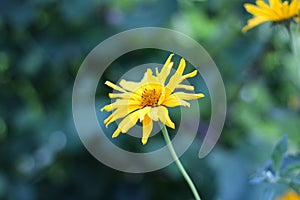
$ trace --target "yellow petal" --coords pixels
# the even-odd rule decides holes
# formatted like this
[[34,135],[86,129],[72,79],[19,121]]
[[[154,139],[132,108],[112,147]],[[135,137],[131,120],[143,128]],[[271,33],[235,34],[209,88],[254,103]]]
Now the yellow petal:
[[130,113],[140,108],[139,106],[124,106],[117,108],[111,115],[104,120],[104,122],[106,126],[107,128],[108,126],[108,125],[115,121],[124,117]]
[[140,87],[146,84],[152,83],[156,84],[160,84],[160,83],[157,78],[158,77],[153,76],[152,71],[150,68],[148,68],[144,75],[144,76],[142,80],[139,85],[140,85]]
[[170,54],[170,55],[166,61],[160,73],[157,73],[157,76],[160,82],[163,84],[165,83],[165,81],[167,78],[173,65],[173,61],[172,63],[171,60],[174,55],[175,54]]
[[121,131],[123,133],[125,133],[137,123],[139,115],[138,116],[139,112],[137,111],[134,112],[125,117],[121,122],[118,127]]
[[151,107],[150,113],[149,111],[148,115],[152,120],[157,121],[159,120],[158,109],[158,107],[153,107],[152,109]]
[[267,4],[266,4],[264,0],[257,0],[256,2],[257,6],[258,6],[263,9],[265,10],[269,10],[270,8],[271,7]]
[[193,71],[193,72],[183,75],[181,79],[181,82],[186,79],[191,78],[195,76],[196,76],[198,71],[196,70]]
[[171,77],[169,82],[166,87],[166,96],[167,96],[173,92],[173,91],[176,87],[181,81],[182,74],[185,68],[186,64],[185,60],[182,58],[180,61],[179,67],[178,68],[174,75]]
[[109,81],[106,81],[105,84],[110,87],[114,89],[115,90],[122,92],[126,92],[124,89],[116,85]]
[[282,5],[282,1],[280,0],[270,0],[270,6],[272,10],[274,10],[279,17],[282,17],[282,13],[281,11]]
[[118,137],[121,132],[121,131],[118,127],[114,133],[113,132],[112,138],[114,138]]
[[270,0],[270,7],[274,9],[277,9],[281,7],[282,3],[282,1],[280,0]]
[[285,0],[282,6],[282,10],[281,8],[283,16],[282,15],[283,20],[285,18],[289,18],[290,17],[289,14],[289,3],[286,1]]
[[135,106],[139,107],[140,103],[140,101],[133,100],[129,100],[117,99],[115,102],[105,106],[102,109],[101,107],[101,111],[102,111],[106,110],[105,111],[109,112],[113,110],[119,108],[117,107],[122,107]]
[[140,95],[138,95],[134,93],[127,92],[125,93],[109,93],[109,98],[120,98],[129,100],[130,99],[135,100],[139,100],[141,99]]
[[177,92],[175,93],[174,93],[170,96],[174,96],[179,99],[186,100],[192,100],[200,98],[203,98],[204,96],[205,95],[201,93],[197,94],[194,94],[182,92]]
[[289,15],[293,16],[297,14],[299,12],[298,5],[299,4],[300,6],[300,1],[298,0],[292,0],[289,7]]
[[140,82],[127,81],[123,79],[122,79],[119,84],[120,84],[120,86],[129,91],[134,91],[138,88],[140,87]]
[[159,118],[160,121],[169,127],[175,129],[175,125],[170,118],[168,113],[168,109],[167,108],[163,106],[159,106],[158,108],[157,106],[157,111]]
[[176,86],[176,89],[183,89],[193,91],[194,90],[194,86],[188,85],[180,84]]
[[144,145],[146,144],[151,133],[153,127],[153,123],[151,119],[147,116],[146,115],[143,121],[142,120],[143,128],[142,143]]
[[187,102],[174,96],[175,95],[172,95],[168,96],[162,104],[163,105],[168,107],[172,107],[181,106],[190,107],[190,103]]
[[164,85],[166,80],[168,76],[169,75],[174,63],[172,62],[168,64],[169,65],[164,66],[160,73],[157,75],[158,79],[162,85]]
[[248,31],[248,30],[253,28],[265,22],[269,21],[269,19],[261,17],[255,17],[249,20],[248,21],[247,25],[243,27],[242,32],[244,32],[244,33]]
[[280,20],[280,18],[276,12],[277,11],[275,11],[268,6],[270,5],[267,5],[263,0],[260,0],[256,1],[257,6],[269,13],[270,13],[270,19],[273,20]]
[[175,127],[175,125],[171,120],[168,113],[168,109],[166,107],[162,106],[160,106],[152,108],[150,112],[149,111],[148,116],[152,119],[150,120],[156,121],[160,120],[161,122],[174,129]]
[[248,4],[248,3],[244,5],[244,6],[247,11],[248,12],[254,15],[254,16],[258,16],[265,17],[269,19],[273,18],[272,17],[272,15],[270,13],[263,9],[252,4]]
[[144,109],[139,110],[139,117],[140,121],[143,121],[145,117],[145,115],[146,115],[150,112],[151,108],[152,107],[148,106],[146,107],[142,108]]

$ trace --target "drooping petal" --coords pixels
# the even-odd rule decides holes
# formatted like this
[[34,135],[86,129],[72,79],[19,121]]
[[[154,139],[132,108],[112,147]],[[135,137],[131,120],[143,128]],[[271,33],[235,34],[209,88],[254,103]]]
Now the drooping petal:
[[125,117],[121,122],[118,127],[118,129],[120,129],[122,133],[125,133],[137,123],[139,117],[139,113],[140,112],[136,111],[134,112],[133,112]]
[[153,123],[151,119],[146,115],[142,122],[143,126],[142,144],[144,145],[146,144],[151,133],[153,127]]
[[126,116],[130,113],[140,108],[140,106],[121,106],[123,107],[118,107],[111,115],[104,120],[104,124],[105,122],[106,127],[108,127],[108,125],[117,120]]
[[157,121],[159,120],[158,111],[158,107],[153,107],[148,114],[148,115],[152,120]]
[[167,108],[163,106],[159,106],[158,108],[157,106],[157,111],[159,118],[160,121],[169,127],[175,129],[175,125],[172,121],[169,116],[168,110]]
[[151,108],[150,106],[147,106],[143,108],[144,109],[139,110],[139,117],[140,121],[143,121],[146,115],[150,112]]

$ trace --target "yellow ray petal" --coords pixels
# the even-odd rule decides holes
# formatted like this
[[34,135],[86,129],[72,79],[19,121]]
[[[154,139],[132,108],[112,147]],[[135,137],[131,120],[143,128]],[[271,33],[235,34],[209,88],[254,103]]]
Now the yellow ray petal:
[[161,84],[160,83],[157,78],[158,77],[153,76],[152,71],[152,70],[148,68],[144,75],[144,76],[141,82],[140,81],[140,86],[151,83]]
[[122,133],[125,133],[137,123],[139,117],[138,113],[140,112],[136,111],[134,112],[133,112],[124,118],[121,122],[118,127],[118,129],[120,129]]
[[193,72],[186,74],[181,77],[181,82],[186,79],[191,78],[195,76],[196,76],[198,71],[196,70],[193,71]]
[[248,30],[253,28],[265,22],[269,21],[269,19],[262,17],[255,17],[253,18],[249,20],[248,19],[247,25],[243,27],[242,32],[244,32],[244,33],[248,31]]
[[255,16],[259,16],[264,17],[270,19],[272,19],[272,15],[270,13],[263,9],[252,4],[250,4],[246,3],[244,6],[247,11],[248,12],[254,15]]
[[165,99],[165,87],[162,87],[161,94],[160,99],[159,97],[158,105],[161,105],[162,103]]
[[186,65],[186,63],[184,59],[182,58],[180,61],[179,67],[178,68],[173,76],[171,77],[169,82],[166,87],[166,92],[165,90],[166,94],[165,95],[166,97],[171,94],[176,87],[181,81],[181,78]]
[[172,63],[171,60],[174,55],[175,54],[170,54],[163,67],[161,71],[159,72],[161,73],[157,73],[157,76],[159,80],[162,84],[164,84],[167,77],[168,76],[173,65],[173,61]]
[[121,132],[121,131],[118,127],[113,134],[112,137],[113,138],[114,138],[118,137]]
[[175,125],[172,121],[169,116],[168,110],[167,108],[163,106],[159,106],[158,108],[157,106],[157,110],[159,118],[160,121],[169,127],[175,129]]
[[270,17],[271,15],[270,19],[273,20],[280,20],[280,18],[276,12],[275,10],[274,12],[273,8],[272,10],[268,4],[267,4],[262,0],[257,0],[256,2],[257,6],[269,13],[270,13]]
[[141,98],[140,96],[134,93],[127,92],[125,93],[109,93],[109,97],[112,98],[120,98],[128,100],[130,99],[135,100],[140,100]]
[[102,109],[101,107],[101,111],[102,111],[106,110],[105,111],[109,112],[120,107],[137,106],[139,109],[140,101],[133,100],[129,100],[117,99],[116,101],[110,104],[105,106]]
[[159,120],[158,111],[158,107],[153,107],[152,109],[151,107],[150,113],[149,111],[148,115],[152,120],[157,121]]
[[190,107],[190,103],[187,102],[174,96],[175,95],[172,95],[168,96],[162,104],[163,105],[168,107],[172,107],[181,106]]
[[298,4],[300,5],[300,1],[298,0],[292,0],[289,7],[289,15],[292,16],[296,15],[299,11]]
[[278,16],[282,17],[282,13],[281,11],[282,5],[282,1],[280,0],[270,0],[270,6],[272,10],[274,10]]
[[143,121],[145,117],[145,115],[146,115],[150,112],[151,108],[152,107],[148,106],[146,107],[142,108],[144,109],[139,110],[139,117],[140,121]]
[[153,127],[153,123],[151,119],[146,115],[142,122],[143,126],[142,144],[144,145],[146,144],[151,133]]
[[205,95],[201,93],[197,94],[194,94],[182,92],[177,92],[175,93],[174,93],[170,96],[174,96],[179,99],[186,100],[192,100],[200,98],[203,98],[204,96]]
[[176,89],[183,89],[193,91],[194,90],[194,86],[188,85],[180,84],[176,86]]
[[127,81],[123,79],[122,79],[119,84],[120,84],[120,86],[129,91],[134,91],[140,87],[140,82]]
[[114,89],[115,90],[122,92],[126,92],[124,89],[116,85],[109,81],[106,81],[105,84],[110,87]]
[[162,85],[165,85],[165,82],[168,76],[169,75],[174,63],[172,62],[170,63],[166,66],[164,66],[160,73],[157,75],[158,79]]
[[286,1],[284,1],[283,5],[282,3],[282,8],[281,8],[283,16],[281,17],[286,18],[290,18],[289,13],[289,3]]
[[107,128],[108,126],[108,125],[117,120],[124,117],[130,113],[140,108],[139,106],[124,106],[117,108],[111,115],[104,120],[104,122],[106,126]]

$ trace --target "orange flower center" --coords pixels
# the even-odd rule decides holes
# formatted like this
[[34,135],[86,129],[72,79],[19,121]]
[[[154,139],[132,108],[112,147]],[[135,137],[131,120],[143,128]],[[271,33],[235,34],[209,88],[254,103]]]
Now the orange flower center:
[[160,92],[155,89],[147,89],[146,87],[143,91],[143,92],[141,96],[142,97],[141,104],[143,107],[150,106],[154,107],[157,106],[159,100],[161,95],[161,92]]

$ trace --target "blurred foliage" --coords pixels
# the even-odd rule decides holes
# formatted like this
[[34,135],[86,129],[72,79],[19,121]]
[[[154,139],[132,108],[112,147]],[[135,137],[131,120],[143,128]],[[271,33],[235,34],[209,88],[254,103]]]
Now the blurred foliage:
[[[197,155],[201,141],[201,136],[208,127],[210,114],[209,96],[199,103],[202,117],[199,132],[199,137],[181,158],[204,199],[240,200],[267,199],[268,194],[277,195],[286,188],[279,186],[270,192],[270,186],[263,184],[252,185],[248,179],[272,154],[272,146],[286,133],[290,141],[289,151],[294,152],[298,150],[300,142],[299,132],[300,128],[300,99],[299,78],[295,72],[295,63],[290,50],[288,33],[281,27],[270,27],[269,23],[258,27],[245,34],[240,33],[242,27],[250,17],[243,8],[245,1],[237,0],[227,1],[209,0],[205,1],[183,0],[123,0],[110,1],[106,0],[61,0],[1,0],[0,5],[0,133],[0,199],[16,200],[49,199],[113,199],[120,200],[131,199],[191,199],[191,192],[173,164],[159,171],[143,174],[128,174],[116,171],[98,162],[83,146],[76,132],[72,117],[71,104],[71,93],[76,74],[83,60],[94,47],[107,38],[122,31],[137,27],[156,26],[169,28],[185,33],[199,42],[213,58],[221,73],[226,87],[228,106],[226,123],[218,145],[205,159],[199,161]],[[163,62],[169,53],[147,50],[140,50],[126,55],[116,60],[105,74],[104,79],[117,79],[133,66],[149,62]],[[123,135],[116,143],[141,152],[147,151],[153,147],[142,146],[138,139]],[[97,109],[106,103],[108,90],[100,81],[97,96]],[[156,135],[149,143],[157,147],[163,143],[162,136]],[[298,160],[298,156],[283,156],[287,163],[293,163]],[[287,164],[282,175],[289,174],[291,165]],[[293,28],[299,40],[299,25]],[[273,155],[273,161],[279,165],[277,155]],[[109,138],[114,127],[106,130]],[[104,114],[99,112],[99,118],[104,119]]]
[[[271,159],[266,163],[265,167],[261,170],[252,178],[251,183],[258,184],[264,182],[268,183],[271,185],[279,185],[279,184],[288,188],[291,188],[299,194],[300,192],[300,157],[299,152],[292,154],[288,152],[288,142],[286,134],[276,145],[272,152]],[[269,196],[265,199],[274,199],[274,188],[270,189],[267,194]]]

